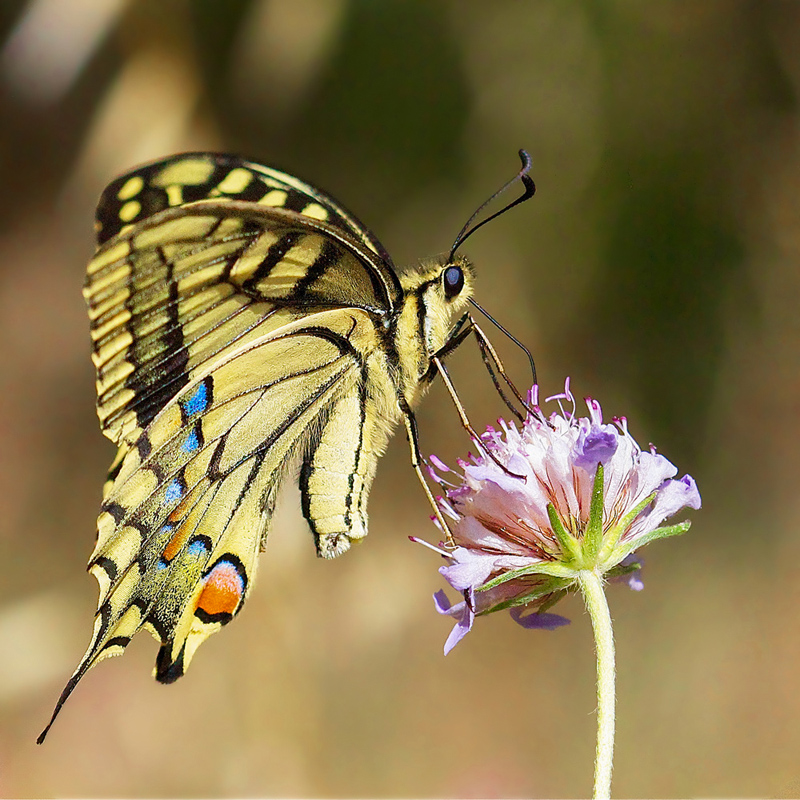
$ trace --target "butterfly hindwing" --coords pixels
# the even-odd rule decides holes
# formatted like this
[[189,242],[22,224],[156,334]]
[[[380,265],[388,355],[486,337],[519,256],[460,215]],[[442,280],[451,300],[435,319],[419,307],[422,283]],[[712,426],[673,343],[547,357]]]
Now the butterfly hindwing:
[[[122,652],[134,634],[144,626],[162,642],[155,675],[166,683],[182,675],[198,645],[241,610],[269,529],[277,488],[294,454],[305,452],[304,510],[313,520],[320,554],[337,555],[366,533],[365,498],[378,456],[388,437],[388,420],[371,433],[370,448],[349,427],[376,409],[367,408],[372,367],[360,357],[375,334],[371,320],[363,311],[354,310],[347,316],[325,311],[299,320],[244,346],[180,392],[152,421],[137,447],[127,449],[102,506],[98,522],[98,541],[89,566],[102,586],[93,640],[75,674],[77,678],[102,658]],[[319,480],[335,469],[337,480]],[[335,446],[344,432],[346,448]],[[319,503],[330,513],[320,514]]]

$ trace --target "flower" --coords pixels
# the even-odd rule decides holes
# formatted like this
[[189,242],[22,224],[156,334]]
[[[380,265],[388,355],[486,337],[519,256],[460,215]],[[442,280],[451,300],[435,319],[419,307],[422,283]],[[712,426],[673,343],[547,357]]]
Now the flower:
[[443,555],[447,564],[438,570],[452,587],[464,595],[463,601],[452,605],[442,590],[434,596],[437,610],[457,621],[445,645],[445,654],[472,628],[475,617],[504,609],[523,627],[552,629],[569,622],[560,615],[544,613],[569,591],[577,591],[579,571],[591,570],[601,577],[624,580],[635,591],[643,587],[638,572],[642,564],[633,551],[654,540],[684,533],[690,526],[689,521],[663,527],[662,522],[684,508],[700,509],[701,501],[695,482],[688,474],[676,480],[677,468],[652,447],[644,452],[628,431],[626,418],[614,418],[614,424],[604,423],[599,402],[586,397],[589,417],[577,417],[568,378],[563,393],[546,399],[559,401],[559,411],[546,417],[538,406],[538,386],[534,386],[528,396],[530,409],[520,431],[515,424],[499,420],[500,431],[489,427],[476,443],[481,452],[458,464],[461,472],[454,471],[432,455],[430,474],[445,492],[437,500],[443,520],[448,522],[447,541],[437,547],[412,537]]

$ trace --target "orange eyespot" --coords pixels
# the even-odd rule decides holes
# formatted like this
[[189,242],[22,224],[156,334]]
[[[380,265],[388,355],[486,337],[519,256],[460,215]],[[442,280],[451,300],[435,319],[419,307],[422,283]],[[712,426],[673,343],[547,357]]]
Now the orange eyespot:
[[219,615],[232,616],[236,612],[244,593],[244,582],[240,573],[236,566],[229,561],[219,561],[205,578],[205,585],[198,599],[197,610],[210,618],[215,618]]

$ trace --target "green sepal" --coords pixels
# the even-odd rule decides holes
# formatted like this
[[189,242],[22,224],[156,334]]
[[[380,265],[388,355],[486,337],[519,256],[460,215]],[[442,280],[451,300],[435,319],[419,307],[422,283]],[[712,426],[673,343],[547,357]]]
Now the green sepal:
[[588,522],[583,539],[581,558],[583,568],[592,569],[597,565],[597,558],[603,543],[603,523],[604,471],[602,463],[598,463],[593,483]]
[[567,531],[558,515],[554,506],[552,503],[547,503],[547,510],[548,516],[552,529],[555,534],[563,553],[567,557],[563,560],[573,562],[579,557],[581,549],[580,542],[571,534]]
[[603,576],[606,579],[612,579],[627,575],[640,570],[642,566],[640,562],[636,561],[635,562],[627,565],[618,564],[605,572]]
[[539,607],[535,613],[541,613],[550,608],[566,594],[571,583],[565,585],[562,581],[554,581],[544,586],[539,588],[524,596],[520,597],[510,598],[490,608],[479,613],[478,616],[482,616],[489,613],[506,610],[510,608],[526,605],[548,595],[553,595]]
[[543,575],[558,579],[574,580],[577,576],[577,571],[574,569],[555,562],[541,562],[518,569],[505,572],[482,585],[475,590],[478,591],[484,591],[500,585],[510,580],[531,575]]
[[615,548],[609,560],[617,564],[635,550],[655,540],[683,534],[691,527],[691,521],[685,521],[675,525],[657,528],[652,531],[623,544]]
[[627,530],[637,516],[650,504],[654,501],[657,491],[657,489],[641,501],[630,511],[614,526],[606,532],[605,539],[601,552],[600,563],[605,562],[616,546],[622,533]]

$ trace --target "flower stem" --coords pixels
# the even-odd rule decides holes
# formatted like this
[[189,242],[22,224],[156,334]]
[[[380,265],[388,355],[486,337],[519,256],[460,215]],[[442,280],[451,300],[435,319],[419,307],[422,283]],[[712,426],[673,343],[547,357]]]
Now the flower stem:
[[595,641],[597,660],[597,736],[595,764],[595,780],[593,797],[597,800],[601,798],[610,798],[614,742],[615,712],[615,662],[613,632],[610,614],[601,579],[598,573],[592,570],[580,570],[577,577],[591,618]]

